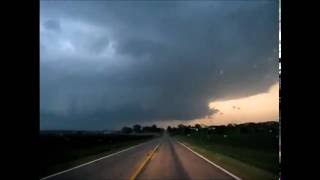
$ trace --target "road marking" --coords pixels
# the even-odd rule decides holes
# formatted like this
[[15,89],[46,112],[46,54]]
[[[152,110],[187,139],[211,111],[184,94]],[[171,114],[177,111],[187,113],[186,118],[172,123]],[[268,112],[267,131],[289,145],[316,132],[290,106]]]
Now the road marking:
[[201,158],[210,164],[213,165],[219,169],[226,173],[232,177],[237,180],[241,180],[242,179],[238,177],[225,169],[218,165],[214,163],[200,154],[194,151],[183,143],[178,141],[178,143],[179,143],[186,148]]
[[157,150],[158,149],[160,144],[158,144],[147,157],[135,172],[130,178],[130,180],[135,180],[136,178],[142,171],[148,162],[150,161],[154,154]]
[[107,155],[102,157],[86,163],[79,165],[74,167],[57,173],[44,177],[39,180],[42,180],[48,179],[50,178],[61,174],[67,172],[81,167],[98,161],[104,159],[118,154],[129,150],[137,147],[147,143],[151,141],[146,141],[148,142],[141,143],[137,145],[133,146],[123,150],[116,152],[112,154]]

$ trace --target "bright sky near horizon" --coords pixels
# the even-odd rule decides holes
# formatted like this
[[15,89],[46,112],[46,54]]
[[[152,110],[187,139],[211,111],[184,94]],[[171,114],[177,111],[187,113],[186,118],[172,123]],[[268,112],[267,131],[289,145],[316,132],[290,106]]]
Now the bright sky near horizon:
[[[218,112],[212,115],[205,118],[197,119],[187,122],[188,125],[200,124],[211,125],[217,125],[238,124],[250,122],[258,122],[275,121],[279,121],[279,82],[273,84],[267,92],[261,93],[254,95],[246,97],[226,100],[219,100],[209,103],[209,108],[218,110]],[[170,122],[166,122],[160,123],[163,128],[169,125],[175,126],[179,124],[185,124],[185,121],[175,121],[173,125],[171,120]]]
[[277,84],[272,85],[268,92],[242,98],[223,101],[224,100],[211,102],[209,105],[210,108],[218,109],[220,111],[209,118],[202,121],[212,121],[213,124],[243,123],[248,122],[254,122],[275,121],[279,121],[279,83],[275,83]]

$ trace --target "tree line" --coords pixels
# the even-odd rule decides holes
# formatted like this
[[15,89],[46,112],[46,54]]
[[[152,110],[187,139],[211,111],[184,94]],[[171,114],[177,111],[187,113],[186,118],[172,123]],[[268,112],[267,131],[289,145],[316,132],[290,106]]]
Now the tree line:
[[151,126],[144,126],[142,127],[141,125],[137,124],[135,125],[132,126],[134,127],[128,127],[126,126],[121,129],[121,132],[126,134],[137,133],[161,133],[165,130],[162,128],[160,128],[155,125],[155,124]]
[[208,126],[197,124],[193,126],[189,125],[188,126],[181,124],[176,127],[167,126],[167,131],[172,135],[180,134],[187,135],[191,133],[192,132],[206,132],[207,135],[214,134],[221,135],[235,132],[243,134],[260,133],[279,133],[279,122],[275,122],[271,121],[270,122],[256,123],[233,124],[232,124],[216,126]]

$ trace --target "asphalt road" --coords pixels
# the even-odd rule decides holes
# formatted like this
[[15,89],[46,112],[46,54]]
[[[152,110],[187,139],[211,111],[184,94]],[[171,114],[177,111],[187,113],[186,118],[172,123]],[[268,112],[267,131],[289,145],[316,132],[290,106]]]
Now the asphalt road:
[[155,139],[150,141],[131,149],[95,162],[72,170],[52,177],[47,180],[99,180],[108,179],[113,180],[124,179],[129,180],[132,175],[144,160],[147,156],[147,154],[153,150],[158,143],[159,145],[159,139]]
[[[157,179],[215,179],[217,180],[234,179],[224,172],[212,165],[202,159],[180,144],[175,140],[165,134],[162,138],[152,140],[129,150],[120,153],[95,162],[72,170],[52,177],[47,179],[54,180],[95,180],[110,179],[114,180],[121,179],[125,179],[129,180],[133,174],[139,172],[137,179],[141,180],[150,179],[150,180]],[[145,165],[141,171],[137,171],[141,166],[148,156],[159,143],[160,145],[156,152],[151,156],[151,160]]]
[[202,179],[229,180],[233,178],[219,169],[200,158],[192,152],[180,144],[175,140],[166,135],[161,139],[161,144],[158,150],[153,156],[153,157],[140,174],[137,178],[142,180],[151,179],[149,180],[160,179]]

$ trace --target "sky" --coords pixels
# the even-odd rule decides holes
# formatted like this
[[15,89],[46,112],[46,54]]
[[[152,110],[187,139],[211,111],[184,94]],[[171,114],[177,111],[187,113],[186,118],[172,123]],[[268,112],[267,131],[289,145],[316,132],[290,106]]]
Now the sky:
[[40,1],[40,129],[73,129],[90,130],[117,129],[127,125],[140,124],[150,124],[169,125],[177,123],[187,123],[219,124],[268,121],[278,120],[279,97],[277,93],[279,88],[279,31],[278,2],[271,0],[256,1],[145,1]]

